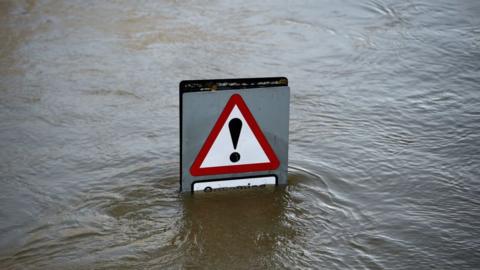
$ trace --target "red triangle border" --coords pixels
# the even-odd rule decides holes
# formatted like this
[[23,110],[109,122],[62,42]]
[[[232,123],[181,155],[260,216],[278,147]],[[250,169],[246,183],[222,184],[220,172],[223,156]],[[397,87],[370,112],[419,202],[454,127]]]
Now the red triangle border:
[[[191,176],[199,176],[225,174],[240,173],[274,170],[279,167],[280,163],[277,157],[254,118],[243,99],[239,94],[233,94],[228,101],[224,109],[220,115],[212,130],[203,145],[192,165],[190,169]],[[242,114],[269,160],[269,162],[248,164],[221,166],[215,167],[200,168],[200,167],[220,132],[235,105],[237,106]]]

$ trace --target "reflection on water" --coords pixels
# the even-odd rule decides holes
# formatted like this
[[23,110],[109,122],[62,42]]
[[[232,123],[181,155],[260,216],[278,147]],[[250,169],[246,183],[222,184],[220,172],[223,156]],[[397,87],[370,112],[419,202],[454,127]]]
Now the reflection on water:
[[239,192],[226,192],[214,194],[203,194],[192,196],[184,196],[184,230],[182,234],[187,235],[190,246],[185,255],[186,259],[185,267],[203,265],[207,268],[217,268],[222,269],[237,265],[242,265],[249,268],[275,266],[275,252],[294,238],[295,232],[284,213],[288,198],[288,194],[281,189],[277,190],[262,190]]
[[[331,269],[473,269],[480,265],[480,186],[477,179],[480,174],[480,2],[475,0],[453,1],[438,0],[402,1],[388,0],[291,2],[287,1],[135,1],[97,1],[0,0],[0,194],[0,269],[162,269],[167,268],[242,269],[320,268]],[[193,79],[263,76],[287,76],[292,90],[291,102],[289,186],[277,189],[194,195],[178,194],[178,82]]]

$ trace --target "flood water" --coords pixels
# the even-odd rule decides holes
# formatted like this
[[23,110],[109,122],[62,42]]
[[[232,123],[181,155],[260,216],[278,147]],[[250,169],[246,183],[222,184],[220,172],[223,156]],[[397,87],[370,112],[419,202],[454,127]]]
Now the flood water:
[[[480,1],[472,0],[257,1],[0,1],[0,269],[432,269],[478,269],[480,260]],[[273,190],[229,192],[208,196],[179,195],[179,114],[178,83],[184,79],[287,76],[291,88],[289,186]]]

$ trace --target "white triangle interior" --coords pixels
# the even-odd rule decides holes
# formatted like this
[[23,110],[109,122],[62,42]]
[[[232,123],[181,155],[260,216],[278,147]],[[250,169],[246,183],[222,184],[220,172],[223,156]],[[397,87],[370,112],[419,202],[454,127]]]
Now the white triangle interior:
[[[201,165],[200,168],[241,165],[250,164],[266,163],[270,161],[243,115],[236,105],[235,105],[216,138]],[[232,118],[239,118],[242,122],[242,126],[238,141],[237,148],[234,149],[232,140],[228,124]],[[236,162],[232,162],[230,159],[230,155],[234,152],[240,153],[240,159]]]

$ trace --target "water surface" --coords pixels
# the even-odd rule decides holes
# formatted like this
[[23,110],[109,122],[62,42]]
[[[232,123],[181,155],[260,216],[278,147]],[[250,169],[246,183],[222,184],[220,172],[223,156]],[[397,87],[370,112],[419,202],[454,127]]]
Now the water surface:
[[[475,0],[361,1],[82,1],[2,1],[0,10],[0,269],[233,269],[472,269],[480,266],[480,2]],[[179,195],[178,84],[183,79],[193,79],[267,76],[287,76],[291,86],[290,153],[289,186],[272,190],[197,196]]]

